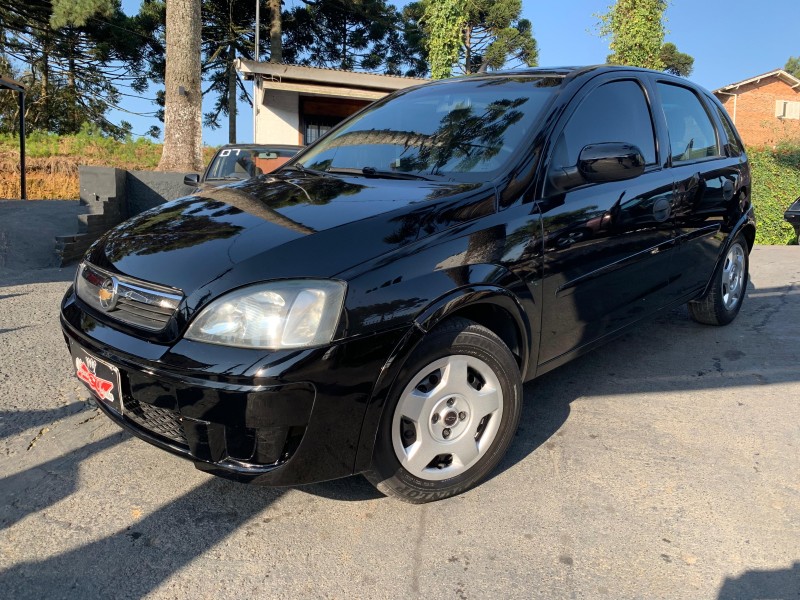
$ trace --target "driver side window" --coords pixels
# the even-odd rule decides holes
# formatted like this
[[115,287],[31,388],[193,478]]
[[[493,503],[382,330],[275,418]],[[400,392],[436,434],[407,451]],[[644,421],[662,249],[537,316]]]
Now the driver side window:
[[[644,156],[646,164],[654,164],[656,160],[655,139],[653,123],[644,92],[638,83],[632,80],[626,80],[607,83],[590,92],[583,100],[570,118],[557,140],[549,169],[548,186],[552,188],[552,175],[577,167],[580,152],[586,145],[610,142],[621,142],[637,145]],[[560,190],[550,189],[551,194]]]

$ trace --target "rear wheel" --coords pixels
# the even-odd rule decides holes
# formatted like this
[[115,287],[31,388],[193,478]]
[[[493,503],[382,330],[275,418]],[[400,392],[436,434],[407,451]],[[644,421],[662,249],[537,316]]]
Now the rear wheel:
[[734,240],[727,252],[724,260],[714,277],[711,288],[705,297],[688,303],[690,316],[699,323],[714,325],[726,325],[733,321],[741,307],[745,294],[749,276],[749,258],[745,238],[740,234]]
[[453,496],[473,487],[495,467],[507,450],[518,424],[521,408],[521,383],[518,366],[511,352],[496,335],[486,328],[464,319],[453,319],[430,333],[428,337],[414,353],[399,377],[400,384],[385,411],[378,435],[372,467],[366,476],[381,492],[412,503],[421,503]]

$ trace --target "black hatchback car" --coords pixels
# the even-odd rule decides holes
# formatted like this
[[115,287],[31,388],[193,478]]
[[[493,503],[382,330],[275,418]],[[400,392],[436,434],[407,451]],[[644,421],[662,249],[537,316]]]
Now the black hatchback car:
[[100,399],[107,416],[144,440],[193,461],[198,468],[226,477],[272,485],[294,485],[362,473],[382,491],[413,503],[453,496],[476,484],[497,465],[512,440],[521,412],[522,384],[595,347],[660,310],[687,302],[693,319],[716,326],[732,322],[742,305],[748,278],[748,258],[755,234],[748,161],[741,142],[723,107],[706,91],[671,75],[632,68],[594,67],[512,71],[436,82],[401,91],[362,110],[272,174],[176,200],[133,218],[108,233],[89,250],[61,306],[61,321],[78,375]]

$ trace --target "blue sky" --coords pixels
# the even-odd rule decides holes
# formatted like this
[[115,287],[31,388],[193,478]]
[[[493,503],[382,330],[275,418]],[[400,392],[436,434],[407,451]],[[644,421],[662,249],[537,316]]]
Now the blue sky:
[[[695,57],[694,71],[690,79],[712,90],[783,66],[789,57],[800,55],[800,37],[797,33],[798,0],[672,0],[666,14],[668,32],[666,40],[675,43],[679,50]],[[580,65],[603,63],[608,53],[608,42],[595,34],[598,13],[605,12],[612,0],[564,0],[559,3],[523,0],[523,15],[532,22],[540,53],[539,63],[543,66]],[[144,133],[152,125],[164,126],[155,119],[140,117],[115,111],[108,116],[114,122],[124,119],[132,123],[134,134]],[[252,141],[252,109],[240,101],[237,125],[240,142]],[[204,128],[203,143],[216,146],[227,142],[227,126],[215,130]],[[136,112],[150,112],[155,108],[147,99],[124,98],[123,108]],[[138,11],[140,0],[122,0],[123,10],[130,14]],[[286,0],[285,4],[290,7],[299,4],[299,0]],[[210,98],[203,110],[209,110]],[[406,3],[396,2],[399,7]],[[154,96],[155,91],[145,96]]]

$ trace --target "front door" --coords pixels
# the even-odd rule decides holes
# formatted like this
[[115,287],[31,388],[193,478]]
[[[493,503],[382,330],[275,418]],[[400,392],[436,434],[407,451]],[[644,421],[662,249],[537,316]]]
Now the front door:
[[[662,307],[668,298],[669,264],[674,239],[670,208],[673,191],[673,175],[661,167],[656,148],[653,120],[645,88],[635,79],[611,79],[602,79],[580,98],[556,137],[540,204],[544,235],[543,306],[540,364],[548,362],[614,332]],[[640,148],[647,164],[645,173],[633,180],[605,183],[572,182],[568,189],[560,189],[557,176],[576,166],[580,152],[586,145],[605,142],[622,142],[634,144]]]

